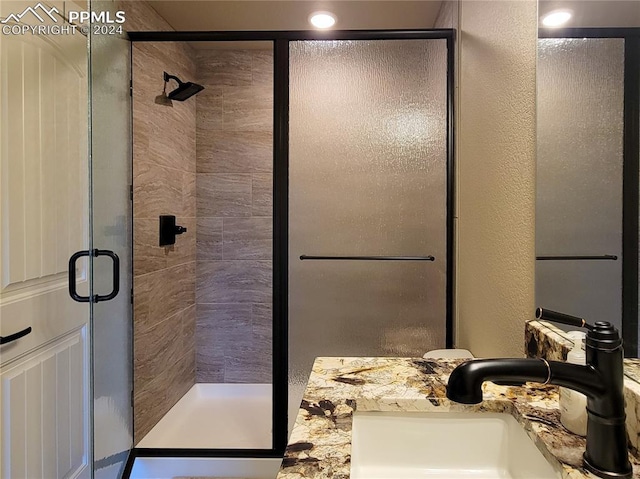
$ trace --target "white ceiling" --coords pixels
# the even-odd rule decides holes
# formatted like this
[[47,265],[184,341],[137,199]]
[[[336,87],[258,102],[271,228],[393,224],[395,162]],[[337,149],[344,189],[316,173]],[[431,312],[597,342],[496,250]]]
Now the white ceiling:
[[[316,10],[328,10],[336,14],[338,21],[335,28],[345,30],[376,29],[412,29],[433,28],[443,0],[303,0],[283,1],[261,0],[150,0],[152,7],[177,31],[286,30],[306,30],[310,28],[307,17]],[[640,27],[640,0],[539,0],[539,17],[554,9],[569,8],[575,15],[566,27]],[[206,48],[208,44],[200,43],[199,48]]]
[[443,0],[404,1],[400,0],[381,0],[377,1],[357,0],[300,0],[296,1],[210,0],[195,1],[191,0],[153,0],[149,3],[176,31],[222,31],[245,30],[309,30],[308,17],[313,11],[326,10],[333,12],[337,17],[335,29],[348,30],[375,29],[407,29],[432,28]]
[[568,9],[573,11],[573,17],[565,27],[640,27],[640,0],[539,0],[539,16],[541,17],[547,13],[556,9]]

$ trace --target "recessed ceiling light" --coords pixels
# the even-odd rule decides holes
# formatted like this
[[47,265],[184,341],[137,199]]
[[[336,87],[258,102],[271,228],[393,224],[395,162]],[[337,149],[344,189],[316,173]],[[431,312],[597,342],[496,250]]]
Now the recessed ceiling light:
[[330,12],[326,11],[319,11],[311,14],[309,18],[309,22],[316,28],[321,29],[326,29],[334,26],[336,22],[336,18],[334,14]]
[[542,19],[542,25],[549,27],[558,27],[563,25],[569,21],[572,16],[572,12],[569,10],[555,10],[545,15]]

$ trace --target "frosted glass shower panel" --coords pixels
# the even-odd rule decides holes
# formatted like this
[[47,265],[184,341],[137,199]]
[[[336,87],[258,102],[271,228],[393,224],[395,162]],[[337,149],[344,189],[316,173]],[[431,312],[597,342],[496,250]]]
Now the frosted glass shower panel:
[[[91,64],[90,116],[91,128],[91,191],[92,197],[91,220],[93,248],[113,250],[120,258],[120,294],[111,300],[92,305],[92,347],[93,441],[94,479],[121,477],[133,439],[133,422],[131,395],[133,385],[132,330],[132,308],[130,292],[132,287],[132,213],[128,190],[131,183],[132,157],[130,138],[132,134],[130,85],[131,71],[131,44],[125,36],[91,34],[90,38]],[[93,265],[93,292],[110,291],[113,280],[109,263],[101,263],[102,259],[95,259]],[[115,3],[91,0],[91,12],[109,11],[114,15]]]
[[617,259],[575,259],[537,261],[536,276],[536,298],[539,305],[584,317],[592,321],[605,320],[621,327],[622,247],[622,200],[624,39],[585,38],[581,39],[540,39],[538,46],[538,125],[536,250],[538,256],[616,256]]
[[[315,356],[421,356],[426,350],[445,347],[446,289],[447,40],[389,40],[381,41],[292,41],[290,49],[290,231],[289,276],[290,424],[294,419]],[[300,260],[300,255],[325,256],[434,256],[436,261],[330,260]]]

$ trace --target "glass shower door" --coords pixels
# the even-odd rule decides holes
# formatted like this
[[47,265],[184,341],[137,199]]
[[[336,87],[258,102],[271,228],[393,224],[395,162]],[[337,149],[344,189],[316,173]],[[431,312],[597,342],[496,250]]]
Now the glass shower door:
[[293,424],[314,359],[319,356],[420,356],[428,350],[445,347],[446,327],[447,227],[447,45],[444,39],[419,40],[299,41],[290,43],[289,216],[289,431]]
[[538,111],[536,233],[536,300],[538,305],[595,321],[609,321],[620,329],[622,325],[622,238],[624,59],[624,39],[619,38],[538,39]]
[[[93,403],[92,422],[93,477],[101,479],[121,478],[133,441],[131,394],[132,388],[131,261],[131,228],[132,220],[130,192],[131,176],[131,113],[129,88],[130,72],[130,44],[126,38],[116,35],[90,35],[90,129],[91,175],[90,179],[91,209],[91,248],[113,252],[119,257],[119,271],[114,271],[112,260],[103,256],[92,258],[92,281],[93,293],[107,295],[119,281],[119,293],[110,300],[93,303],[91,319],[92,342],[91,399]],[[96,12],[116,10],[113,2],[91,1],[91,9]]]
[[[130,116],[128,85],[129,48],[127,40],[107,35],[99,38],[66,34],[2,36],[0,47],[0,179],[2,185],[0,245],[0,477],[52,478],[59,477],[119,479],[131,446],[130,385],[131,368],[130,339],[129,259],[131,254],[129,189],[130,177],[128,120]],[[1,2],[0,19],[5,20],[25,9],[20,2]],[[70,26],[55,6],[52,20],[67,30]],[[102,257],[107,251],[120,257],[120,271]],[[111,299],[109,294],[119,282],[121,292]],[[38,17],[28,16],[24,23],[38,24]],[[112,1],[93,8],[113,7]],[[102,295],[102,301],[95,303],[95,295]],[[84,8],[80,1],[73,8]]]

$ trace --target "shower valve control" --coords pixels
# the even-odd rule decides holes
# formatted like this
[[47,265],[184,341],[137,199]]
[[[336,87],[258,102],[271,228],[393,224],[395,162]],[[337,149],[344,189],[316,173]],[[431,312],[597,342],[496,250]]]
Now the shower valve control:
[[173,215],[161,215],[159,221],[159,246],[169,246],[175,244],[176,236],[187,232],[187,227],[176,225],[176,217]]

